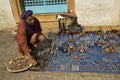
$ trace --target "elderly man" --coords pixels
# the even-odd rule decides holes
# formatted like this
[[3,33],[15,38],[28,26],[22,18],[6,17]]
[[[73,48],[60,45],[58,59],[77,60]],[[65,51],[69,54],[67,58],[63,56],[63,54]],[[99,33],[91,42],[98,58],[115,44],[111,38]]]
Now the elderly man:
[[23,12],[21,16],[21,20],[22,19],[19,23],[17,29],[17,33],[16,38],[18,45],[19,49],[17,50],[25,56],[27,56],[33,66],[35,66],[37,64],[36,60],[34,60],[30,53],[30,50],[34,48],[34,45],[33,45],[35,41],[36,41],[39,34],[41,34],[41,30],[42,31],[40,23],[37,18],[36,18],[32,16],[33,12],[30,10]]

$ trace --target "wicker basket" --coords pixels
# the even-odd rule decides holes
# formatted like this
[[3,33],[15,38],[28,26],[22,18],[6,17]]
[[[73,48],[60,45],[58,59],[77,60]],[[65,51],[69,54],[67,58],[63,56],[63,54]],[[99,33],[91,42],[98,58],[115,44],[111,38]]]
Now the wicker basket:
[[[19,72],[24,71],[30,68],[32,65],[29,61],[27,57],[23,56],[19,57],[18,57],[10,61],[11,62],[6,63],[7,67],[7,71],[12,72]],[[19,67],[19,65],[18,67],[19,63],[21,63],[21,67],[22,66],[26,64],[28,65],[23,67],[20,68],[18,69],[15,68]],[[15,63],[15,61],[17,65],[15,67],[15,65],[12,64]],[[22,59],[25,63],[22,64],[21,61],[22,63]],[[11,65],[13,67],[14,66],[14,68],[11,68]]]

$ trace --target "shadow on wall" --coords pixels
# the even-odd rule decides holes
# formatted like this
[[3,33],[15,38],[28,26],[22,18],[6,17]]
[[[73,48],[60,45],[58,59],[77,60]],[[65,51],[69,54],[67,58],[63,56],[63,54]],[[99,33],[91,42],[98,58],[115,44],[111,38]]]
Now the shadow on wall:
[[7,11],[0,8],[0,30],[2,30],[8,28],[13,28],[14,24],[13,25],[14,21],[13,23],[8,12]]

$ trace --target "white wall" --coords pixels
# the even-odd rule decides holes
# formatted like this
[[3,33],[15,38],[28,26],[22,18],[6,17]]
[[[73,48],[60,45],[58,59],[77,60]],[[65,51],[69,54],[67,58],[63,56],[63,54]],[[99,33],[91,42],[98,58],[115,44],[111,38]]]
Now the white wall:
[[[120,0],[75,0],[75,8],[78,18],[78,22],[83,25],[98,25],[96,26],[101,25],[120,25]],[[10,28],[14,28],[16,24],[15,23],[12,12],[9,0],[0,0],[0,30],[3,29]]]
[[11,28],[15,27],[15,23],[12,12],[9,0],[0,0],[0,31],[2,29]]
[[120,6],[120,0],[75,0],[75,7],[76,13],[78,17],[78,22],[83,25],[91,25],[95,26],[102,25],[119,25],[120,23],[120,9],[119,4]]

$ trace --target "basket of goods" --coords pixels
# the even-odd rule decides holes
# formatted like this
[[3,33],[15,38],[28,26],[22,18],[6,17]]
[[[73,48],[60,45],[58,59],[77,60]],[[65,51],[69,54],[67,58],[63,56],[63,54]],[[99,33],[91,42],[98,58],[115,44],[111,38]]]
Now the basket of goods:
[[7,68],[7,70],[10,72],[19,72],[24,71],[30,68],[32,65],[28,59],[27,57],[23,56],[15,58],[14,59],[7,63],[6,62]]

